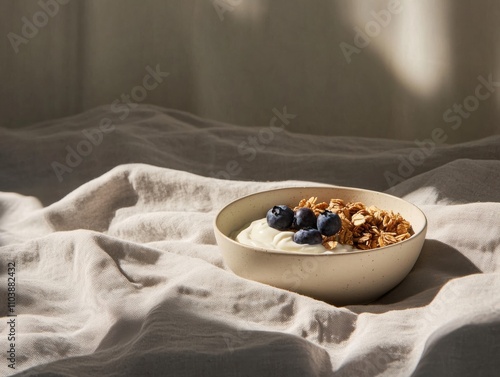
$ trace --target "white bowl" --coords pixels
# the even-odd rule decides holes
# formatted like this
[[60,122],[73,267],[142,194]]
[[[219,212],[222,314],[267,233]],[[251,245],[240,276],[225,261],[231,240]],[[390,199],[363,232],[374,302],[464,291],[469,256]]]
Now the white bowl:
[[[402,199],[384,193],[355,188],[322,186],[320,187],[295,187],[265,191],[243,197],[230,203],[220,210],[214,221],[215,235],[225,263],[234,273],[242,277],[323,300],[336,305],[361,304],[371,302],[399,284],[407,275],[415,264],[424,243],[427,226],[426,217],[418,207]],[[347,202],[361,202],[368,206],[374,205],[382,209],[398,212],[411,223],[414,233],[410,238],[401,242],[381,248],[369,250],[361,250],[340,254],[312,254],[280,251],[241,244],[232,238],[234,232],[254,220],[265,217],[267,211],[275,205],[286,204],[293,208],[302,198],[318,197],[318,202],[328,202],[332,198],[339,198]]]

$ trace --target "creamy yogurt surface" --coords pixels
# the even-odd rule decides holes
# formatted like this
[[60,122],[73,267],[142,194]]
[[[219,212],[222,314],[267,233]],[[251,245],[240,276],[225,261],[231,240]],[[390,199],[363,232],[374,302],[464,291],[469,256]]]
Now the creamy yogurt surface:
[[338,244],[334,250],[326,250],[323,245],[319,244],[318,245],[298,244],[293,241],[293,236],[294,232],[290,231],[280,231],[269,226],[265,217],[254,221],[237,233],[235,240],[243,244],[269,249],[274,249],[279,251],[296,252],[300,252],[316,254],[330,254],[355,251],[356,249],[349,245]]

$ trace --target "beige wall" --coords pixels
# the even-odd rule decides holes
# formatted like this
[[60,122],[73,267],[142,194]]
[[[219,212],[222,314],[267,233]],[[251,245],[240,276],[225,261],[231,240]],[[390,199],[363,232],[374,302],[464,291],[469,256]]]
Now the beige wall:
[[[486,0],[402,0],[399,7],[390,7],[391,1],[345,0],[328,1],[270,0],[220,0],[220,4],[231,4],[220,17],[212,0],[89,0],[61,5],[58,13],[26,44],[20,45],[16,55],[7,37],[9,31],[21,35],[22,17],[32,18],[40,8],[36,1],[12,1],[0,2],[1,61],[0,124],[11,127],[68,115],[99,105],[111,103],[141,83],[147,66],[157,66],[171,74],[158,88],[148,92],[145,102],[188,111],[209,118],[248,126],[266,126],[272,116],[272,109],[285,107],[297,117],[289,126],[292,131],[339,135],[355,135],[404,139],[429,138],[436,127],[443,128],[450,142],[469,140],[500,132],[500,87],[486,98],[475,102],[474,98],[479,76],[500,81],[500,3]],[[456,130],[450,127],[457,121],[444,122],[443,115],[455,103],[462,104],[464,100],[475,109]],[[367,47],[356,47],[354,40],[357,33],[355,28],[371,32],[372,36]],[[340,46],[342,42],[358,48],[348,62]],[[380,15],[377,27],[373,11]]]
[[[24,37],[22,30],[24,24],[22,16],[32,22],[32,17],[41,10],[36,1],[16,0],[5,0],[0,3],[0,125],[14,127],[52,118],[74,114],[80,110],[80,90],[78,73],[81,69],[78,43],[80,39],[79,4],[61,6],[60,11],[52,19],[49,15],[46,26],[26,31],[28,37]],[[16,44],[17,53],[9,39],[9,33],[13,33],[25,40],[20,44]],[[39,20],[43,23],[43,17]]]

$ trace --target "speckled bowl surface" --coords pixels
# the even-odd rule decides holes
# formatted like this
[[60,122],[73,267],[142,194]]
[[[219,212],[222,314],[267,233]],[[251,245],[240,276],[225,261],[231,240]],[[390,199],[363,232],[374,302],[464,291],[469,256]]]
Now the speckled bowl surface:
[[[225,263],[234,273],[242,277],[323,300],[336,305],[363,304],[373,301],[400,283],[412,269],[421,251],[425,238],[427,223],[425,215],[418,207],[402,199],[384,193],[355,188],[322,186],[320,187],[294,187],[265,191],[243,197],[231,202],[219,211],[214,222],[214,232]],[[374,205],[382,209],[398,212],[411,223],[414,233],[409,239],[389,246],[365,251],[361,250],[340,254],[312,254],[288,252],[245,245],[233,240],[235,232],[252,221],[264,217],[269,209],[278,204],[286,204],[293,207],[302,199],[317,196],[319,202],[328,201],[332,198],[339,198],[347,202],[359,201],[367,205]]]

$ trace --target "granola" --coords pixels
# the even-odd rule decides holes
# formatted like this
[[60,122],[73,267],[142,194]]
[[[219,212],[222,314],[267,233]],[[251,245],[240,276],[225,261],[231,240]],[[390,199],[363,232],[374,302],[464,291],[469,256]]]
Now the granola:
[[312,209],[316,216],[326,210],[329,210],[338,214],[342,221],[342,226],[340,231],[336,235],[327,237],[323,236],[323,246],[328,250],[332,250],[336,247],[338,243],[350,245],[358,249],[365,250],[378,248],[386,246],[408,239],[414,233],[410,223],[399,214],[392,211],[383,210],[375,206],[367,206],[360,202],[349,202],[345,203],[342,199],[331,199],[329,203],[323,202],[317,203],[317,197],[311,197],[308,199],[302,199],[294,209],[294,211],[300,208],[304,207]]

